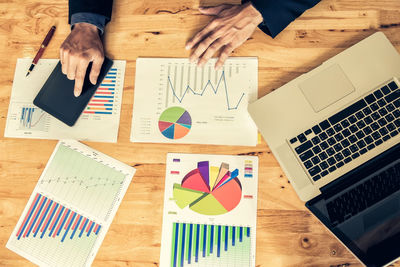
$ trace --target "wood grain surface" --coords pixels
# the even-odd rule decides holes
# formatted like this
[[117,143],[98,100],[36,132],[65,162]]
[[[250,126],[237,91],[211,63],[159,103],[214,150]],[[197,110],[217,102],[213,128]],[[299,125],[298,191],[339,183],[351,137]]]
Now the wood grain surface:
[[[202,5],[217,5],[224,1],[168,0],[115,0],[112,22],[108,25],[105,40],[106,53],[110,58],[127,60],[120,130],[117,144],[91,143],[86,144],[136,168],[137,172],[94,262],[94,266],[159,266],[166,152],[173,152],[258,155],[259,159],[259,179],[256,266],[360,266],[359,262],[305,209],[264,141],[256,147],[239,147],[200,145],[136,144],[129,141],[133,101],[135,62],[136,57],[187,57],[190,53],[184,49],[184,43],[210,20],[196,9]],[[32,266],[28,261],[4,247],[37,181],[55,146],[56,141],[3,138],[16,61],[20,57],[33,57],[51,25],[58,25],[55,34],[44,54],[43,58],[58,58],[60,45],[70,31],[67,21],[68,4],[66,0],[0,0],[0,197],[0,266]],[[257,30],[251,39],[234,52],[234,56],[257,56],[259,60],[259,97],[263,96],[373,33],[377,31],[383,31],[400,52],[400,0],[322,0],[317,6],[306,12],[274,39]]]

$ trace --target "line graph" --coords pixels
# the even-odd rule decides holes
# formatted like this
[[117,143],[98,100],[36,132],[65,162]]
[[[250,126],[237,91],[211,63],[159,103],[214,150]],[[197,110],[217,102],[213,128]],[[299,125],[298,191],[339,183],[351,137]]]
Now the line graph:
[[214,87],[210,80],[208,80],[206,84],[202,90],[201,89],[201,93],[198,93],[189,86],[191,85],[187,85],[185,90],[183,94],[180,98],[177,96],[175,88],[173,84],[172,83],[170,76],[168,76],[168,82],[174,96],[179,102],[179,103],[183,103],[182,102],[188,92],[192,92],[195,95],[199,96],[203,96],[203,95],[208,87],[211,87],[211,90],[214,92],[215,96],[218,92],[221,82],[222,80],[224,85],[225,90],[227,107],[228,110],[236,110],[240,104],[245,94],[246,93],[243,93],[237,103],[232,108],[230,104],[228,90],[226,82],[225,71],[222,71],[222,73],[220,77],[216,86]]
[[[212,59],[202,67],[190,62],[187,58],[139,58],[136,63],[136,73],[134,99],[134,113],[132,117],[131,142],[160,142],[215,144],[255,145],[257,141],[257,129],[248,114],[247,109],[248,103],[257,99],[258,62],[256,58],[229,58],[221,69],[215,70],[216,58]],[[184,123],[179,120],[182,114],[186,121],[191,123]],[[187,116],[180,113],[186,111]]]

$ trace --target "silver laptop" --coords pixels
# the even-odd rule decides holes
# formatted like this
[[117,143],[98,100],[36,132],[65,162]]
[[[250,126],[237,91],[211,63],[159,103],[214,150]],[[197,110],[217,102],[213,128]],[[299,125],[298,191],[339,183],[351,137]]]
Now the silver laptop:
[[[307,201],[306,205],[366,266],[380,266],[388,264],[400,256],[400,175],[400,83],[396,77],[400,77],[400,55],[383,33],[378,32],[365,39],[325,62],[313,70],[297,78],[255,102],[249,105],[249,112],[300,198]],[[387,228],[391,228],[390,235],[378,234]]]

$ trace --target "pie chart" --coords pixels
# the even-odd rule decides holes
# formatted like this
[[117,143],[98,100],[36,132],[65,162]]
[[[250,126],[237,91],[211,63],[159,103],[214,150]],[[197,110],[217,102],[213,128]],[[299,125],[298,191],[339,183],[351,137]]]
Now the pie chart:
[[181,107],[170,107],[163,112],[160,117],[158,124],[160,132],[167,138],[172,139],[179,139],[187,135],[191,129],[192,123],[191,117],[189,113],[185,109]]
[[173,186],[173,198],[178,206],[182,209],[188,206],[193,211],[203,215],[219,215],[224,214],[234,209],[240,202],[242,195],[242,185],[237,177],[239,173],[238,168],[231,172],[229,170],[229,164],[225,163],[221,163],[220,167],[210,166],[208,161],[202,161],[197,163],[197,168],[187,173],[180,184],[176,183]]

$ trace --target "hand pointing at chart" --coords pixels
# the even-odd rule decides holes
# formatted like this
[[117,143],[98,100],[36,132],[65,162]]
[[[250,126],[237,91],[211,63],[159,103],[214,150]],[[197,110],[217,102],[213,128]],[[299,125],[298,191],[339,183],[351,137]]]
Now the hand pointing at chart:
[[75,80],[74,94],[77,98],[81,94],[87,68],[90,62],[94,62],[93,63],[89,78],[92,84],[96,84],[104,59],[104,54],[103,45],[99,35],[97,26],[87,23],[79,23],[74,25],[74,28],[61,46],[60,51],[60,58],[62,66],[62,72],[71,80]]
[[194,49],[190,57],[191,62],[198,62],[198,66],[203,66],[217,51],[221,50],[221,53],[215,66],[217,69],[221,67],[230,54],[238,47],[244,43],[253,33],[257,27],[263,20],[261,13],[249,2],[241,5],[229,5],[225,4],[214,7],[203,7],[199,9],[202,14],[214,16],[213,20],[202,30],[195,35],[186,45],[186,49]]

